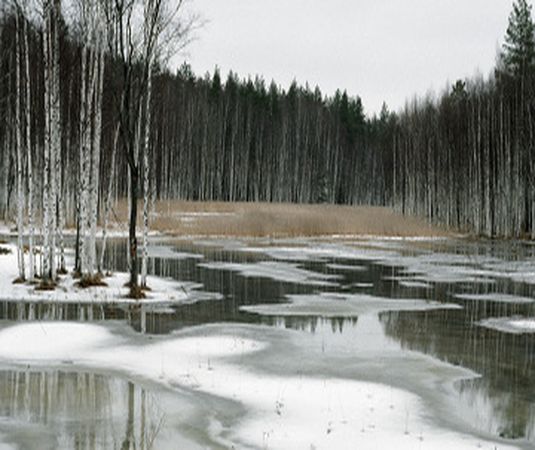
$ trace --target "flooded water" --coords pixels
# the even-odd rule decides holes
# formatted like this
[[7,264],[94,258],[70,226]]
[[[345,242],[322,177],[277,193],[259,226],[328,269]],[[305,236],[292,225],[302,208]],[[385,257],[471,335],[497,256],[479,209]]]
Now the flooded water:
[[[411,392],[421,398],[429,413],[429,420],[478,437],[522,448],[535,448],[535,332],[510,333],[481,325],[488,318],[535,318],[535,247],[523,242],[471,242],[460,240],[425,242],[371,241],[347,241],[335,244],[324,241],[261,241],[155,242],[151,249],[149,273],[202,285],[202,291],[221,294],[220,298],[201,298],[189,305],[123,306],[0,302],[1,329],[19,322],[81,321],[123,327],[125,336],[134,343],[137,335],[158,338],[215,325],[222,329],[243,325],[272,344],[272,351],[247,361],[257,370],[279,376],[296,374],[376,382]],[[37,368],[7,361],[0,365],[0,440],[20,448],[229,448],[229,444],[213,438],[214,432],[206,418],[211,414],[223,428],[232,429],[244,416],[239,403],[201,393],[184,386],[161,386],[157,382],[103,368],[65,367],[64,363]],[[115,241],[108,256],[108,265],[117,271],[126,271],[125,242]],[[474,372],[472,377],[445,374],[435,367],[451,367]],[[292,349],[278,348],[277,339],[290,331]]]

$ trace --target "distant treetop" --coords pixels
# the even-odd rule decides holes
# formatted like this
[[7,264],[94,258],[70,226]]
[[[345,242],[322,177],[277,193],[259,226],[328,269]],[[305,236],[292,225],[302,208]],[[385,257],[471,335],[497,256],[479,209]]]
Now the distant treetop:
[[535,27],[532,18],[531,12],[532,6],[525,0],[516,0],[513,6],[513,10],[510,14],[501,56],[502,61],[507,72],[516,76],[524,76],[527,70],[535,67]]

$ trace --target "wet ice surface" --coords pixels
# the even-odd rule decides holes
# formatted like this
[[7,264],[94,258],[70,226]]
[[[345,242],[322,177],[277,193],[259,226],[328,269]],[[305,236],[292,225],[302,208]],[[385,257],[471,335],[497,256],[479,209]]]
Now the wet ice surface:
[[[309,448],[313,446],[333,448],[370,448],[375,445],[410,449],[424,441],[429,448],[495,448],[494,443],[456,431],[444,429],[426,418],[426,409],[421,399],[405,390],[367,381],[352,381],[336,376],[336,371],[319,376],[311,376],[309,367],[301,361],[299,365],[289,362],[295,359],[295,342],[288,332],[273,333],[272,338],[285,342],[286,351],[277,350],[276,359],[286,363],[285,372],[277,375],[259,369],[250,355],[262,353],[262,360],[274,358],[265,334],[247,327],[224,329],[220,327],[201,327],[188,334],[172,336],[152,342],[138,338],[131,340],[100,325],[47,322],[12,326],[0,331],[0,360],[36,368],[43,365],[69,366],[100,371],[104,369],[139,377],[176,389],[188,389],[239,402],[245,410],[226,433],[216,432],[210,437],[221,444],[229,441],[259,448]],[[438,379],[446,380],[470,376],[467,372],[414,355],[414,364],[420,368],[423,383],[433,384]],[[385,352],[385,357],[395,364],[396,356]],[[23,345],[18,350],[15,344]],[[185,426],[179,421],[176,426]],[[435,401],[442,401],[438,395]],[[504,449],[513,447],[501,445]]]
[[326,263],[325,267],[338,271],[366,271],[367,269],[365,266],[341,264],[330,263]]
[[481,321],[478,323],[482,326],[507,333],[519,334],[528,333],[535,333],[535,318],[507,317],[502,317],[500,318],[489,318]]
[[[33,367],[23,371],[15,369],[0,371],[0,414],[8,419],[0,420],[3,441],[18,444],[17,448],[47,450],[70,450],[78,447],[83,443],[94,444],[94,448],[129,448],[125,444],[130,443],[130,448],[154,448],[172,450],[178,448],[198,449],[205,448],[193,438],[188,436],[187,426],[194,426],[196,421],[202,428],[203,421],[200,414],[205,413],[209,418],[209,411],[202,411],[186,393],[172,393],[153,384],[134,383],[125,378],[88,372],[76,371],[68,366],[63,370],[55,370]],[[195,436],[195,431],[189,434]]]
[[460,299],[471,300],[490,301],[494,302],[515,303],[531,303],[535,302],[535,298],[524,297],[518,296],[502,293],[474,294],[456,294],[455,297]]
[[[48,436],[51,449],[58,442],[90,442],[92,429],[105,421],[115,425],[97,433],[104,449],[122,446],[128,433],[138,449],[148,428],[157,430],[158,448],[172,448],[173,438],[187,448],[290,448],[357,448],[533,448],[535,423],[535,333],[529,332],[535,312],[532,280],[534,248],[520,243],[497,244],[461,241],[345,240],[340,242],[259,239],[255,240],[209,240],[166,245],[160,240],[149,261],[149,272],[219,294],[221,301],[161,306],[54,304],[0,302],[0,359],[0,395],[10,399],[0,411],[0,440],[24,447],[39,435]],[[97,386],[111,386],[114,392],[105,408],[83,410],[78,402],[64,402],[43,416],[41,411],[50,398],[62,398],[74,385],[98,406]],[[490,318],[516,321],[517,332],[479,326]],[[111,263],[119,271],[125,271],[125,248],[112,246]],[[160,427],[158,415],[148,414],[148,399],[169,413]],[[62,320],[92,322],[95,327],[71,329],[57,325]],[[74,382],[81,373],[99,380]],[[67,428],[63,419],[69,416],[76,418]],[[26,389],[25,374],[29,375],[31,389]],[[65,344],[47,346],[47,339]],[[20,352],[20,341],[30,341]],[[30,320],[31,329],[19,322]],[[44,393],[53,386],[53,396]]]
[[348,295],[333,293],[324,293],[316,295],[291,295],[287,296],[288,303],[264,305],[242,306],[241,310],[257,314],[273,316],[310,316],[333,317],[356,317],[388,311],[424,311],[434,309],[459,309],[460,305],[410,299],[391,299],[359,294]]
[[255,263],[244,263],[240,264],[236,263],[216,262],[199,264],[199,267],[220,271],[224,270],[237,272],[246,277],[255,277],[268,278],[277,281],[318,286],[336,286],[337,282],[329,280],[336,280],[340,276],[317,273],[301,268],[296,264],[292,264],[283,262],[265,261]]
[[185,252],[180,252],[175,250],[167,245],[151,245],[147,247],[147,254],[149,258],[175,259],[179,260],[184,259],[192,258],[199,259],[203,259],[203,256],[197,253]]

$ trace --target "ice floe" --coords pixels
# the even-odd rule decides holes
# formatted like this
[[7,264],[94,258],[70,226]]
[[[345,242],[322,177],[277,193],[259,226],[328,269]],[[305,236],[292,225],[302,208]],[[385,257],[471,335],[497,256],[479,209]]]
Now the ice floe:
[[285,262],[267,261],[260,261],[262,262],[246,263],[214,262],[199,263],[197,267],[202,267],[206,269],[231,271],[236,272],[245,277],[255,277],[268,278],[276,281],[317,286],[337,286],[338,284],[335,280],[341,279],[340,275],[318,273],[306,269],[300,268],[297,264],[293,264]]
[[397,281],[399,285],[408,288],[416,288],[427,289],[431,289],[433,286],[429,283],[418,281],[413,281],[401,279]]
[[172,246],[164,245],[149,245],[147,248],[148,257],[154,258],[183,260],[186,259],[202,259],[204,258],[203,254],[186,252],[181,252],[174,250]]
[[465,293],[455,294],[456,298],[467,300],[481,301],[485,301],[501,303],[519,303],[531,303],[535,302],[535,299],[529,297],[517,296],[509,294],[494,292],[496,293],[478,294],[473,294]]
[[393,299],[361,294],[322,293],[311,295],[286,295],[288,303],[241,306],[240,310],[252,313],[273,316],[310,316],[333,317],[356,317],[360,315],[371,314],[387,311],[421,311],[437,309],[460,309],[460,305],[413,299]]
[[488,328],[507,333],[516,334],[535,333],[535,318],[515,317],[501,317],[499,318],[491,318],[485,319],[479,322],[479,325]]
[[335,263],[329,263],[324,265],[326,266],[326,267],[333,270],[342,271],[352,271],[363,272],[368,270],[368,268],[364,266],[358,265],[337,264]]

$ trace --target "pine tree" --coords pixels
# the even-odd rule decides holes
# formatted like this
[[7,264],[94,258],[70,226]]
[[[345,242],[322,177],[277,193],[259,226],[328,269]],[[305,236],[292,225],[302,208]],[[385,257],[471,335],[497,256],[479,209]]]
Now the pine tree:
[[535,66],[535,42],[534,38],[535,28],[531,14],[531,7],[526,0],[517,0],[513,5],[513,10],[509,17],[509,22],[505,37],[505,42],[503,45],[502,60],[507,71],[516,76],[524,76],[527,70]]

